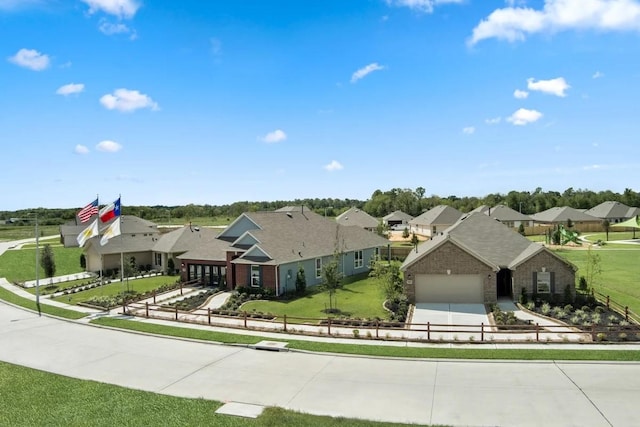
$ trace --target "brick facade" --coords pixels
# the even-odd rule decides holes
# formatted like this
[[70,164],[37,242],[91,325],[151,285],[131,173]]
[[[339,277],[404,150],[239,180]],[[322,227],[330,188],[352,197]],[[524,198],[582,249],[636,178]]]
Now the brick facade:
[[[484,282],[483,290],[485,303],[497,302],[497,273],[488,265],[448,240],[430,253],[419,259],[405,270],[404,275],[405,280],[404,285],[405,291],[411,303],[415,303],[415,277],[419,274],[481,274]],[[554,272],[555,294],[563,294],[566,286],[569,285],[573,296],[575,293],[575,271],[571,266],[547,250],[543,250],[515,268],[512,272],[514,294],[512,299],[517,300],[523,287],[527,290],[528,295],[532,295],[535,286],[533,273],[543,271]]]
[[497,294],[496,275],[490,267],[472,255],[450,242],[446,242],[435,250],[418,260],[405,270],[405,291],[411,303],[415,303],[415,280],[411,280],[411,284],[408,284],[409,277],[414,278],[418,274],[481,274],[484,278],[483,290],[485,302],[495,302],[497,299]]

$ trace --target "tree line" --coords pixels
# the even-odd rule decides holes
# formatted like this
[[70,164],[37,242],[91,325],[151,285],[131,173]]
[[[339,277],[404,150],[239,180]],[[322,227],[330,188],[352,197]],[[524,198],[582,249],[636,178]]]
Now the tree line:
[[[482,197],[466,196],[462,197],[454,196],[443,197],[436,195],[427,196],[424,186],[415,189],[403,188],[393,188],[387,191],[375,190],[368,200],[327,198],[307,198],[303,199],[253,202],[243,201],[222,205],[201,205],[191,204],[183,206],[136,206],[122,205],[123,215],[134,215],[154,222],[169,223],[176,221],[184,222],[194,218],[213,217],[232,220],[243,212],[267,211],[289,206],[303,206],[321,215],[336,216],[352,207],[360,208],[372,216],[380,218],[398,209],[415,217],[437,205],[448,205],[466,213],[481,205],[494,206],[502,204],[525,214],[533,214],[553,207],[567,206],[579,209],[588,209],[606,201],[617,201],[633,207],[640,207],[640,193],[627,188],[621,194],[608,190],[596,192],[590,190],[569,188],[561,193],[557,191],[544,191],[539,187],[532,191],[511,191],[506,194],[492,193]],[[35,213],[41,225],[59,225],[73,220],[81,207],[64,209],[53,209],[41,208],[12,211],[0,211],[0,220],[11,221],[17,225],[32,224]]]

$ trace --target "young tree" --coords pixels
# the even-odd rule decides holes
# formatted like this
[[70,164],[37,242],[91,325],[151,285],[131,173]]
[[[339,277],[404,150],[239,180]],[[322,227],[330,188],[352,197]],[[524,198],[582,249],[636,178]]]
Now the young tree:
[[169,258],[167,262],[167,274],[170,275],[174,275],[175,273],[175,263],[173,259],[174,258]]
[[304,268],[302,265],[299,265],[298,270],[296,276],[295,286],[297,294],[302,295],[305,293],[306,289],[306,276]]
[[605,219],[602,223],[602,225],[606,235],[606,241],[610,240],[609,239],[610,224],[608,220]]
[[419,240],[415,232],[412,233],[411,241],[412,245],[413,245],[415,250],[417,251],[417,247],[419,242]]
[[45,276],[51,279],[55,275],[56,269],[55,260],[53,252],[50,245],[46,244],[43,249],[43,251],[41,255],[40,264],[43,269],[45,273]]
[[87,268],[86,267],[86,257],[84,253],[83,252],[80,256],[80,267],[83,269]]
[[408,227],[403,228],[402,237],[404,239],[407,239],[410,235],[410,233]]
[[524,223],[521,222],[518,228],[518,233],[524,236],[525,234],[525,230]]
[[585,278],[589,288],[592,288],[599,283],[600,276],[602,272],[600,255],[593,253],[590,245],[587,251],[587,256],[585,274]]
[[334,307],[334,297],[337,290],[342,288],[343,284],[342,282],[343,274],[340,270],[339,265],[340,254],[336,252],[331,261],[323,266],[322,271],[322,276],[321,289],[328,292],[329,296],[329,307],[328,312],[332,313],[336,311],[338,307]]

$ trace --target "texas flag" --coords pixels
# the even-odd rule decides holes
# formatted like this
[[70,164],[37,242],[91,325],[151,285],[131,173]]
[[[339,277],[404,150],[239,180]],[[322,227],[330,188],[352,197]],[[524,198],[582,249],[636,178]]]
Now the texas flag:
[[120,204],[120,197],[117,200],[110,204],[105,206],[99,211],[99,215],[101,222],[107,222],[112,219],[116,217],[120,216],[121,205]]

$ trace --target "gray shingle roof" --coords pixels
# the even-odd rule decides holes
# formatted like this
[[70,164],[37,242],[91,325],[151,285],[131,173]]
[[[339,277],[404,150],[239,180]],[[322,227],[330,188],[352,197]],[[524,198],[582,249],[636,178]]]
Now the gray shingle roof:
[[600,218],[595,217],[570,207],[554,207],[547,210],[531,215],[531,217],[535,222],[544,223],[556,223],[565,222],[569,219],[574,222],[601,222]]
[[[496,270],[503,268],[512,268],[539,252],[548,250],[542,245],[531,241],[510,229],[495,219],[476,211],[465,216],[438,236],[419,245],[417,251],[412,251],[403,264],[403,269],[409,266],[444,243],[449,241],[464,249]],[[558,256],[551,252],[552,256]]]
[[372,229],[377,227],[379,223],[377,219],[360,209],[355,207],[350,208],[350,209],[336,217],[336,222],[341,225],[346,226],[358,226],[362,228],[367,228]]
[[160,236],[153,249],[155,252],[172,253],[182,253],[196,248],[200,245],[215,238],[219,234],[219,230],[203,227],[196,227],[187,225]]
[[603,219],[612,218],[629,218],[628,214],[634,210],[634,209],[620,202],[614,201],[606,201],[584,212],[592,216]]
[[461,218],[464,214],[455,208],[445,205],[440,205],[435,207],[415,218],[409,221],[409,224],[417,226],[422,225],[449,225],[453,224]]
[[402,221],[407,222],[414,218],[410,215],[400,210],[397,210],[383,217],[383,220],[388,222],[389,221]]
[[521,213],[507,206],[503,205],[498,205],[492,208],[488,208],[482,212],[492,217],[501,221],[531,221],[531,217],[527,215]]

